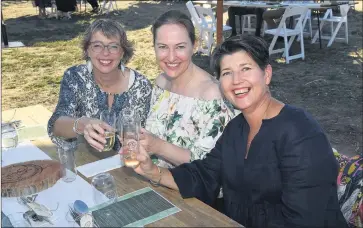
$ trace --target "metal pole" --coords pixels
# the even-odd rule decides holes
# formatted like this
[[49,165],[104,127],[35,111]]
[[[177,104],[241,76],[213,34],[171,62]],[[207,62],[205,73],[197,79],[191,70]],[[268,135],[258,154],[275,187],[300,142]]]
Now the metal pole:
[[4,44],[4,46],[8,46],[8,39],[7,35],[6,26],[3,19],[3,14],[1,9],[1,26],[2,40]]
[[317,9],[316,14],[317,15],[318,29],[319,41],[320,49],[322,49],[322,41],[321,37],[320,22],[320,11],[321,10]]

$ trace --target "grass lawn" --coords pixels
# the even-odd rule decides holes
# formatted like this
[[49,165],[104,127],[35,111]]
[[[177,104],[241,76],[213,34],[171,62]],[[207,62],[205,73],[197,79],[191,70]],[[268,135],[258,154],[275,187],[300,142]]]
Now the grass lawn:
[[[91,7],[87,5],[87,12],[83,11],[74,13],[71,20],[38,19],[36,9],[32,6],[31,1],[2,1],[2,9],[10,41],[22,41],[27,47],[12,49],[2,49],[2,110],[23,107],[36,104],[42,104],[51,111],[55,108],[58,97],[60,82],[64,71],[70,66],[84,62],[81,58],[80,37],[90,23],[98,17],[107,17],[116,19],[126,28],[129,39],[134,42],[136,51],[135,55],[128,66],[137,70],[154,80],[160,71],[155,63],[155,57],[152,45],[151,24],[161,13],[171,9],[180,9],[189,15],[184,3],[174,3],[163,1],[117,1],[118,10],[108,15],[95,15],[90,13]],[[355,10],[351,10],[349,14],[349,44],[336,40],[330,48],[326,47],[327,42],[323,40],[323,48],[319,49],[319,43],[311,44],[309,37],[305,39],[305,60],[293,60],[288,66],[279,55],[271,55],[274,73],[271,86],[272,95],[286,103],[302,107],[311,113],[319,122],[326,132],[332,145],[343,153],[351,155],[362,151],[362,62],[363,58],[362,39],[362,4],[360,0]],[[193,57],[196,64],[209,71],[208,67],[209,57],[197,54]],[[292,52],[298,51],[299,45],[294,43]],[[227,18],[227,13],[224,13],[224,22]],[[312,26],[317,27],[314,20]]]

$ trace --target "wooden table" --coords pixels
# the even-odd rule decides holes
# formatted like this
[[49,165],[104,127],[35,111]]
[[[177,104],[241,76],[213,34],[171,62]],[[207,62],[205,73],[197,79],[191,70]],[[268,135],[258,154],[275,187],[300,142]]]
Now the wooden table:
[[[175,227],[210,227],[214,226],[221,227],[243,227],[238,223],[195,198],[183,199],[178,192],[161,186],[159,187],[154,187],[144,178],[138,175],[130,168],[124,167],[110,171],[116,180],[117,190],[120,196],[140,189],[146,187],[150,187],[162,195],[181,210],[180,212],[148,225],[148,227],[162,227],[160,226]],[[32,143],[50,156],[53,160],[58,160],[58,158],[55,145],[49,139],[41,139],[33,140]],[[83,165],[97,160],[99,159],[88,152],[86,147],[84,144],[80,144],[76,153],[76,162],[77,166]],[[29,110],[38,110],[39,116],[49,116],[50,112],[40,105],[29,108],[19,109],[16,114],[16,117],[22,117],[24,118],[29,116]],[[90,182],[90,180],[79,173],[79,175],[87,181]],[[33,122],[39,124],[35,117]],[[11,114],[12,110],[6,112]],[[18,118],[17,120],[23,120]],[[30,124],[28,119],[28,124]]]

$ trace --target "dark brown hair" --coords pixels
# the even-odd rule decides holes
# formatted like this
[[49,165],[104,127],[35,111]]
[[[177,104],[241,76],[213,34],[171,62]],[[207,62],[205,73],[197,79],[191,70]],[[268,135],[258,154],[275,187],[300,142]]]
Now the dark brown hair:
[[258,65],[263,71],[269,63],[270,64],[268,45],[262,38],[251,35],[241,35],[239,36],[235,36],[228,39],[214,49],[211,60],[211,67],[214,72],[219,80],[220,74],[220,67],[221,59],[226,55],[230,55],[236,52],[241,51],[245,51]]
[[192,44],[193,46],[195,43],[195,29],[193,24],[190,18],[185,14],[177,10],[171,10],[166,12],[157,18],[153,25],[151,29],[153,36],[153,43],[155,44],[157,29],[164,25],[169,24],[179,24],[185,27],[187,31]]

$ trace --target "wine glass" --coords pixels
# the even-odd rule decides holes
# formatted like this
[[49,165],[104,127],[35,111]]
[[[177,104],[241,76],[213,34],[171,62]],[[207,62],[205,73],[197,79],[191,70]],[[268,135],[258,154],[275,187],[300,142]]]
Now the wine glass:
[[116,115],[114,111],[110,110],[105,110],[100,113],[100,120],[104,122],[109,125],[107,129],[105,131],[104,136],[106,140],[106,145],[105,143],[104,147],[103,151],[109,151],[113,148],[115,141],[115,137],[116,119]]
[[95,205],[97,205],[108,202],[115,202],[118,196],[115,182],[114,177],[110,174],[106,172],[107,173],[102,173],[98,174],[92,178],[93,194]]

